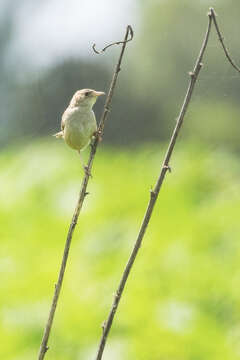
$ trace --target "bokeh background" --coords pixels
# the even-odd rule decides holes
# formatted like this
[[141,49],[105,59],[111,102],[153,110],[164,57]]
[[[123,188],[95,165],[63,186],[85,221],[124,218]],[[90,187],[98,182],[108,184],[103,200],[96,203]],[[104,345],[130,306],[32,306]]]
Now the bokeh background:
[[[0,265],[0,331],[1,335],[0,358],[7,360],[26,360],[36,358],[49,309],[69,223],[75,206],[83,174],[77,153],[50,136],[59,129],[61,115],[75,90],[86,87],[107,91],[120,48],[116,46],[102,55],[95,55],[90,47],[94,42],[99,49],[109,43],[123,38],[127,24],[131,24],[135,32],[134,41],[128,44],[104,137],[96,156],[89,191],[73,240],[66,274],[46,357],[52,360],[89,360],[94,358],[101,334],[101,324],[106,318],[123,269],[133,245],[149,198],[149,190],[154,184],[188,84],[188,72],[192,70],[206,28],[208,7],[214,6],[228,47],[236,61],[240,63],[239,34],[240,3],[235,0],[180,0],[132,0],[110,1],[44,0],[40,2],[30,0],[14,1],[2,0],[0,6],[0,168],[0,226],[1,242]],[[173,172],[167,176],[140,252],[131,274],[108,340],[103,359],[160,360],[240,360],[240,248],[239,244],[240,176],[240,107],[239,103],[240,77],[226,60],[213,28],[201,73],[171,163]],[[99,118],[105,100],[101,98],[94,108]]]

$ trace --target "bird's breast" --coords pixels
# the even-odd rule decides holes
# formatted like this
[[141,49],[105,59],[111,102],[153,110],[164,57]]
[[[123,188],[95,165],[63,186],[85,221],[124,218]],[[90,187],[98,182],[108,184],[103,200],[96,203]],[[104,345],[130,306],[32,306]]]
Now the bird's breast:
[[94,132],[96,131],[97,127],[95,116],[92,110],[78,109],[76,110],[70,110],[68,114],[67,113],[65,119],[64,138],[67,144],[74,149],[81,150],[88,145]]

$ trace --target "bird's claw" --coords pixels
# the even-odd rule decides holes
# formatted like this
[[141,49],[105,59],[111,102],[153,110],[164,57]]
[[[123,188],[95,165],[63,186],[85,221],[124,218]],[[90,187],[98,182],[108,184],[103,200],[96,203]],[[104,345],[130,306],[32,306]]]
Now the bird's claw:
[[93,133],[93,136],[98,139],[99,142],[103,141],[102,140],[102,131],[99,129]]

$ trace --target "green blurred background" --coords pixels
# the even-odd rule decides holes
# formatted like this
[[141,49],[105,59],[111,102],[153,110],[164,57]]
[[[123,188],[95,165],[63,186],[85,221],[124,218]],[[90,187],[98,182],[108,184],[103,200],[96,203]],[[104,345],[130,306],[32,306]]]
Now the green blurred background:
[[[149,190],[156,181],[166,147],[187,88],[188,72],[192,70],[206,28],[208,7],[214,6],[228,47],[236,61],[240,63],[239,36],[239,21],[240,3],[232,0],[195,1],[125,0],[114,2],[109,0],[97,1],[57,0],[11,2],[3,0],[0,5],[0,104],[1,108],[0,127],[0,220],[1,246],[0,269],[0,332],[1,336],[0,357],[6,360],[26,360],[36,358],[49,309],[68,227],[76,202],[83,174],[78,155],[63,143],[50,136],[59,129],[61,115],[75,90],[86,87],[107,91],[120,48],[115,47],[99,57],[92,52],[91,45],[96,42],[98,48],[123,37],[126,25],[131,23],[135,31],[134,41],[128,44],[104,137],[96,156],[87,198],[74,235],[62,291],[46,358],[52,360],[89,360],[94,358],[101,334],[101,324],[106,319],[118,282],[135,240],[149,197]],[[239,220],[240,198],[239,188],[240,170],[239,76],[227,61],[213,29],[200,75],[171,164],[172,173],[168,174],[135,265],[131,274],[107,343],[103,359],[160,360],[240,360],[240,271]],[[99,119],[103,103],[102,98],[94,108]]]

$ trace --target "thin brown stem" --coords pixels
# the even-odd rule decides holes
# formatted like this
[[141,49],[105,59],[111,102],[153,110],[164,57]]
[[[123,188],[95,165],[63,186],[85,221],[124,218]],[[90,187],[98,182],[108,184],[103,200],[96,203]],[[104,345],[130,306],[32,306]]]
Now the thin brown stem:
[[97,353],[96,360],[101,360],[108,335],[122,295],[125,285],[139,250],[148,225],[163,182],[166,172],[170,170],[169,163],[176,141],[178,134],[183,122],[186,111],[190,102],[196,81],[202,66],[202,59],[208,42],[212,21],[212,15],[208,13],[209,19],[207,30],[202,45],[201,49],[195,64],[194,69],[190,74],[190,81],[183,104],[178,117],[177,122],[172,135],[161,169],[159,177],[153,190],[151,190],[149,202],[144,216],[142,224],[132,251],[125,268],[117,290],[115,294],[112,306],[107,319],[102,328],[103,330]]
[[[87,194],[87,187],[92,167],[93,162],[97,149],[99,136],[96,136],[94,141],[91,147],[91,150],[88,162],[88,171],[86,171],[82,182],[78,200],[72,219],[68,232],[64,250],[57,283],[56,284],[48,319],[47,322],[42,340],[39,351],[38,360],[43,360],[48,349],[48,341],[50,333],[53,323],[55,313],[61,289],[70,248],[72,238],[84,200]],[[108,93],[99,125],[99,134],[103,133],[105,122],[107,118],[112,100],[113,95],[117,80],[120,69],[121,64],[127,41],[130,33],[132,39],[131,26],[127,26],[125,37],[122,43],[122,46],[119,58],[113,76]]]
[[240,72],[240,68],[236,65],[235,61],[231,58],[230,54],[224,43],[224,37],[222,35],[217,22],[216,18],[216,14],[213,8],[210,8],[210,13],[214,23],[214,25],[216,29],[218,35],[219,41],[220,41],[225,54],[228,60],[233,67],[239,72]]
[[129,24],[127,27],[129,31],[130,37],[130,38],[123,41],[120,41],[109,44],[106,46],[101,50],[100,51],[96,50],[96,44],[93,44],[92,47],[93,51],[97,54],[100,54],[104,52],[110,47],[114,45],[118,45],[126,43],[132,40],[134,35],[132,27]]

